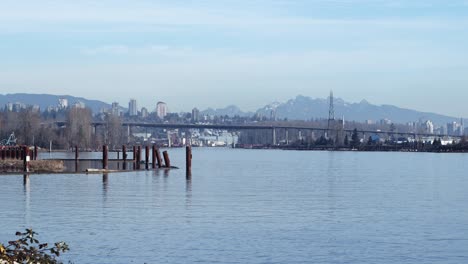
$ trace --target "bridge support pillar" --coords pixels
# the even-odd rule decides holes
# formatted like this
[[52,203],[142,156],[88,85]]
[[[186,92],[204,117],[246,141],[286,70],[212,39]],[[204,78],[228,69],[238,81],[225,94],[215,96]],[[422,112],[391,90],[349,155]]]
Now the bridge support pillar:
[[276,146],[277,145],[276,140],[276,130],[274,127],[272,132],[273,134],[273,145]]
[[131,126],[127,125],[127,143],[131,142],[130,141],[130,137],[131,133],[130,127]]

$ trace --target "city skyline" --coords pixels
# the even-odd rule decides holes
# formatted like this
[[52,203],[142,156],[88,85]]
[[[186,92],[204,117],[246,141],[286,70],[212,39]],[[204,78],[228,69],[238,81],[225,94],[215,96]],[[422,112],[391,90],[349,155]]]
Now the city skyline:
[[151,107],[155,97],[171,106],[172,111],[187,111],[195,106],[201,109],[209,107],[220,108],[234,104],[248,112],[274,101],[285,101],[299,94],[325,98],[331,90],[347,101],[358,102],[364,99],[376,104],[390,104],[422,111],[436,112],[453,116],[468,116],[468,109],[464,104],[467,92],[468,46],[468,5],[466,1],[372,1],[368,0],[306,1],[206,1],[197,4],[184,1],[87,1],[62,1],[4,1],[0,13],[0,39],[2,44],[0,70],[0,93],[26,92],[76,95],[126,105],[129,98],[136,98],[141,106]]

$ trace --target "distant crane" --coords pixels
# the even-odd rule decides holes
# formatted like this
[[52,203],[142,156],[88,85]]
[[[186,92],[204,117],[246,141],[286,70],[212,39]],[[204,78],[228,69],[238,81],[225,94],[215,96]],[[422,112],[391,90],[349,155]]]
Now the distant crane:
[[12,146],[16,145],[17,139],[15,136],[14,132],[12,132],[8,139],[4,139],[0,141],[0,146]]

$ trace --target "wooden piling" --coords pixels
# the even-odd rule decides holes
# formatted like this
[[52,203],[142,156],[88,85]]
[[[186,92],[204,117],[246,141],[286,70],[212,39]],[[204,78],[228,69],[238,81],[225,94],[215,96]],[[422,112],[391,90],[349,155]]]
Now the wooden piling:
[[5,154],[5,149],[1,149],[1,159],[4,160],[5,160],[6,155]]
[[160,155],[160,151],[157,147],[156,149],[156,156],[158,168],[161,168],[163,166],[162,162],[161,153]]
[[156,167],[156,147],[154,144],[152,147],[152,169],[155,169]]
[[127,168],[127,152],[126,145],[122,145],[122,150],[123,166],[123,170],[126,170]]
[[20,149],[18,146],[15,150],[15,159],[19,160],[21,158]]
[[149,168],[149,159],[150,149],[148,145],[146,145],[145,148],[145,169],[148,170]]
[[136,159],[136,146],[133,146],[133,161],[137,160]]
[[164,151],[163,154],[165,165],[168,169],[169,168],[171,167],[169,156],[167,151]]
[[108,168],[108,147],[107,145],[103,145],[103,169],[107,170]]
[[186,146],[186,171],[187,177],[191,175],[192,156],[192,151],[191,146]]
[[79,153],[78,146],[75,146],[75,162],[77,162],[79,158]]
[[20,152],[19,157],[20,155],[19,159],[21,160],[24,160],[25,158],[25,151],[24,146],[19,148],[19,154]]
[[37,160],[38,152],[38,148],[36,144],[34,147],[34,160]]
[[138,146],[137,149],[137,155],[136,164],[136,168],[138,171],[141,167],[141,146]]
[[29,147],[25,146],[22,148],[23,156],[23,161],[24,167],[23,165],[24,170],[22,171],[26,172],[29,172],[29,166],[30,158],[29,151]]

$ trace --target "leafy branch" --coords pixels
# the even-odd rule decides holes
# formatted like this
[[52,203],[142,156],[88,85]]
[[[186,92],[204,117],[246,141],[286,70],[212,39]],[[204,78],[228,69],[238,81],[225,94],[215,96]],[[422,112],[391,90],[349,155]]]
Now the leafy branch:
[[51,246],[47,243],[40,243],[36,237],[38,234],[31,229],[26,229],[24,233],[18,231],[16,234],[19,238],[13,241],[9,241],[7,246],[0,243],[0,264],[9,264],[20,263],[24,264],[35,263],[52,263],[50,264],[61,263],[55,258],[60,256],[63,253],[69,251],[68,245],[64,242],[58,242]]

